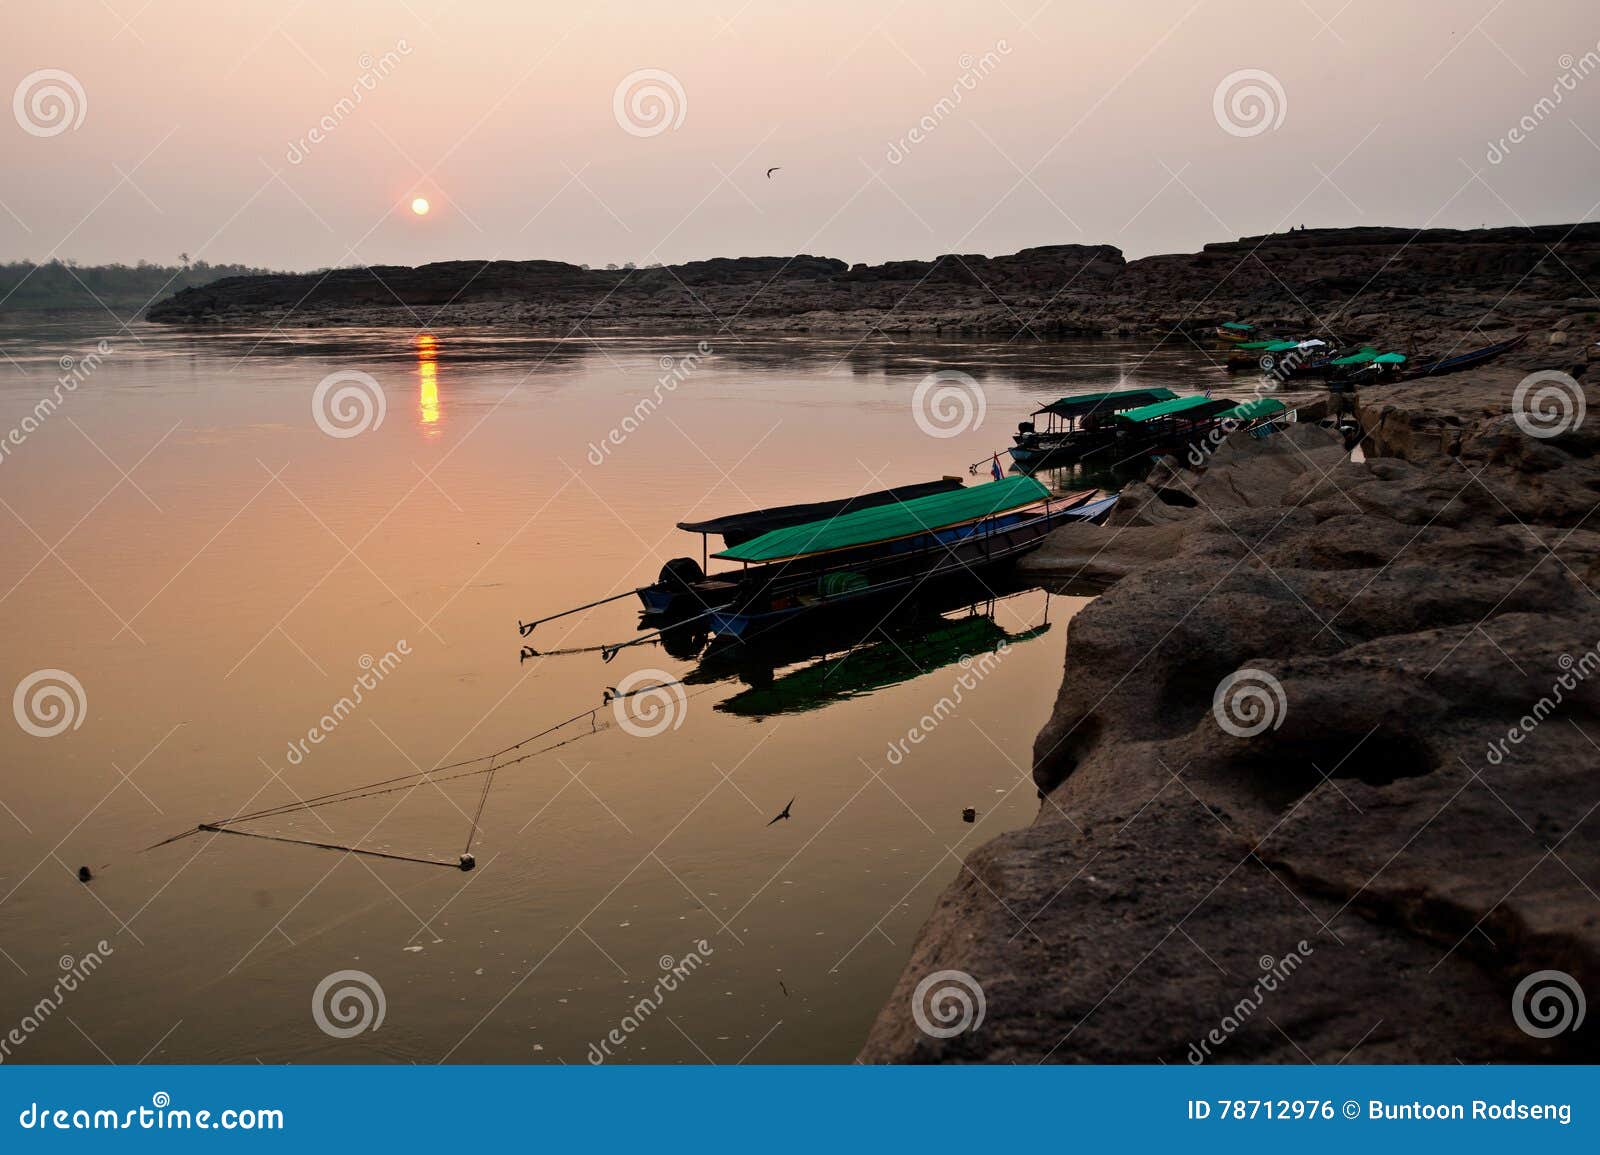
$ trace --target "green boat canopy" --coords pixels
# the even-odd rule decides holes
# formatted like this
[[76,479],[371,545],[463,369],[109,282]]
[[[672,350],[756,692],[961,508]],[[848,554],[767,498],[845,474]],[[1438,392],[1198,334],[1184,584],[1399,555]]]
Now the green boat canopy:
[[1381,365],[1396,365],[1405,363],[1407,359],[1404,354],[1390,352],[1381,354],[1374,358],[1373,363]]
[[1206,417],[1222,410],[1234,407],[1238,403],[1231,399],[1225,398],[1214,399],[1203,395],[1193,395],[1151,405],[1117,414],[1120,420],[1135,424],[1175,416]]
[[1175,398],[1176,394],[1167,388],[1157,388],[1121,390],[1072,395],[1060,399],[1035,411],[1035,414],[1048,412],[1063,417],[1073,417],[1094,412],[1101,409],[1112,411],[1137,407]]
[[1281,343],[1275,339],[1268,339],[1243,342],[1234,346],[1235,349],[1243,351],[1265,350],[1272,346]]
[[1301,342],[1294,340],[1284,340],[1271,342],[1264,346],[1265,351],[1270,352],[1285,352],[1299,349]]
[[1364,365],[1374,362],[1378,355],[1377,351],[1370,347],[1362,349],[1356,353],[1329,361],[1328,365],[1341,367],[1346,366]]
[[1050,489],[1032,477],[1017,476],[902,502],[855,511],[821,521],[777,529],[712,555],[720,559],[748,562],[776,561],[911,537],[1027,506],[1050,496]]
[[1223,323],[1221,327],[1227,329],[1238,332],[1246,332],[1253,331],[1255,326],[1245,323],[1231,321]]
[[1254,420],[1287,410],[1287,405],[1277,398],[1263,397],[1241,404],[1217,414],[1218,419],[1242,422]]

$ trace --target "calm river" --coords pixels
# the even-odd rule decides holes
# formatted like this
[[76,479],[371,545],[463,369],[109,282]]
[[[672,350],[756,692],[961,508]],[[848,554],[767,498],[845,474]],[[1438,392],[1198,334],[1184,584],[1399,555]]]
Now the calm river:
[[[1130,383],[1225,391],[1226,379],[1194,346],[1011,343],[635,337],[558,341],[491,331],[301,330],[194,334],[92,318],[17,319],[0,320],[0,689],[13,704],[0,735],[0,1037],[16,1026],[8,1062],[783,1062],[850,1061],[905,962],[920,924],[973,847],[1035,816],[1029,750],[1058,688],[1073,600],[1032,591],[949,613],[933,631],[874,630],[846,660],[847,643],[730,668],[655,646],[519,660],[518,622],[634,587],[701,544],[674,524],[774,504],[832,498],[955,474],[1008,443],[1016,422],[1057,395]],[[206,831],[149,851],[143,848],[197,824],[428,770],[497,751],[589,709],[596,713],[525,748],[541,752],[486,778],[445,772],[340,806],[281,811],[236,829],[455,863],[481,804],[472,872]],[[544,651],[636,637],[637,605],[626,599],[540,627],[529,641]],[[604,702],[607,688],[683,679],[630,714]],[[918,382],[942,369],[954,384],[941,426]]]

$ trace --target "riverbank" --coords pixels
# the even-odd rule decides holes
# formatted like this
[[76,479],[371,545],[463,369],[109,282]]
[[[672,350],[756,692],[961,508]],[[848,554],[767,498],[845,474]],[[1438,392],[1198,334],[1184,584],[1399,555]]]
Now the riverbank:
[[969,254],[867,265],[808,255],[717,259],[638,269],[592,269],[551,261],[455,261],[422,266],[337,269],[316,273],[228,278],[178,293],[150,308],[148,319],[165,323],[309,326],[394,326],[503,325],[571,333],[647,328],[737,333],[988,334],[1029,337],[1111,335],[1167,337],[1241,317],[1284,333],[1325,333],[1439,353],[1471,334],[1470,346],[1516,331],[1536,331],[1536,344],[1578,344],[1600,338],[1600,301],[1589,286],[1600,284],[1600,223],[1472,230],[1374,228],[1307,230],[1208,244],[1198,253],[1153,256],[1129,261],[1112,245],[1048,245],[998,257]]
[[[1069,583],[1099,547],[1125,555],[1121,580],[1072,621],[1061,693],[1035,748],[1034,777],[1044,798],[1035,824],[977,849],[922,931],[911,962],[862,1051],[864,1061],[1285,1062],[1596,1061],[1600,1048],[1593,1030],[1539,1035],[1527,1001],[1513,1014],[1514,991],[1528,975],[1555,969],[1594,996],[1600,974],[1600,530],[1590,516],[1600,501],[1598,388],[1581,391],[1592,416],[1551,437],[1530,437],[1513,417],[1512,395],[1526,370],[1512,367],[1364,392],[1356,404],[1367,459],[1350,461],[1332,437],[1308,426],[1269,451],[1238,437],[1203,476],[1173,471],[1151,479],[1099,542],[1054,540],[1029,563],[1041,580]],[[984,992],[983,1024],[941,1040],[918,1028],[911,1003],[919,981],[939,970],[966,971]],[[1141,553],[1117,539],[1160,536]]]

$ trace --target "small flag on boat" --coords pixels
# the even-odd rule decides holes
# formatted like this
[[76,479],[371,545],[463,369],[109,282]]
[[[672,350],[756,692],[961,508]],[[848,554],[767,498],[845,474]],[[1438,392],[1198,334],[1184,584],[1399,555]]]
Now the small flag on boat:
[[997,481],[1003,480],[1004,475],[1001,467],[998,461],[997,453],[993,456],[991,470],[993,479]]
[[1212,391],[1210,387],[1207,387],[1204,392],[1205,398],[1210,399],[1212,395]]

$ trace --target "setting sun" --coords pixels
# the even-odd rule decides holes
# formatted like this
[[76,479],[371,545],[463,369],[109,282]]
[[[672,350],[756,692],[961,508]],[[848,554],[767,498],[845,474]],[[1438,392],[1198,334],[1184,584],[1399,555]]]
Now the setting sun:
[[430,211],[430,205],[427,199],[418,196],[411,203],[411,209],[413,213],[420,216],[425,215]]

